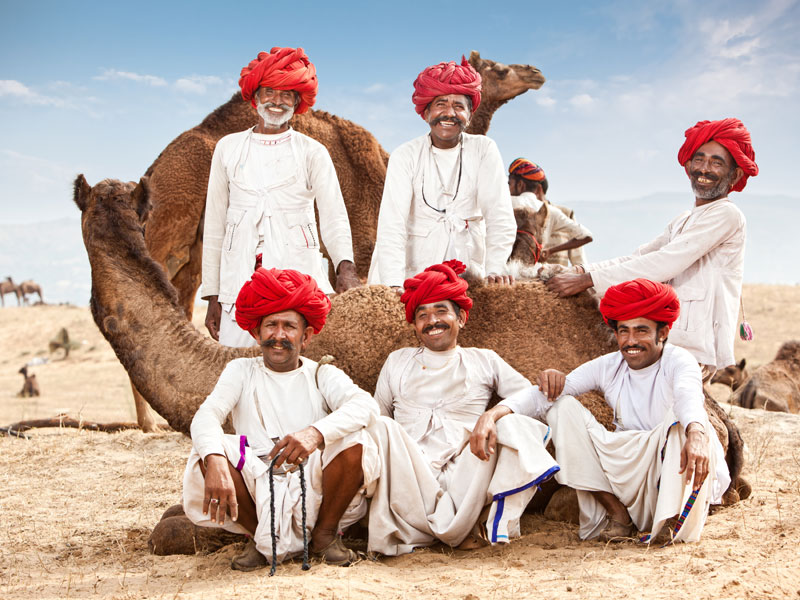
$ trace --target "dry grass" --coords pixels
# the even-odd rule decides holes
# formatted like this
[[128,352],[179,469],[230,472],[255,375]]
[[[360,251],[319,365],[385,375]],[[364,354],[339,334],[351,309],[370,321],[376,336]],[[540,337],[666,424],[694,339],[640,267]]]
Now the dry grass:
[[[315,564],[310,572],[302,572],[298,562],[280,566],[276,577],[269,579],[265,570],[242,574],[228,569],[233,546],[207,556],[156,557],[148,554],[146,542],[150,530],[165,508],[179,501],[182,470],[190,441],[176,433],[145,435],[135,431],[107,434],[70,430],[38,430],[27,440],[0,438],[0,546],[0,598],[214,599],[219,598],[465,598],[485,600],[495,598],[800,598],[800,554],[796,551],[800,530],[800,416],[727,407],[742,430],[749,452],[745,474],[755,487],[751,499],[711,515],[701,543],[660,549],[581,542],[574,526],[548,521],[539,516],[525,516],[522,538],[507,546],[465,552],[428,548],[403,557],[362,562],[349,570]],[[5,339],[0,351],[0,425],[25,418],[48,417],[61,410],[93,420],[131,420],[135,418],[127,379],[84,308],[36,307],[0,310],[0,329]],[[754,362],[770,360],[783,340],[799,336],[800,287],[747,286],[746,299],[749,318],[758,338],[745,348]],[[15,371],[28,359],[46,349],[49,338],[66,325],[74,339],[88,341],[68,359],[35,368],[44,395],[38,399],[15,398],[23,379]]]

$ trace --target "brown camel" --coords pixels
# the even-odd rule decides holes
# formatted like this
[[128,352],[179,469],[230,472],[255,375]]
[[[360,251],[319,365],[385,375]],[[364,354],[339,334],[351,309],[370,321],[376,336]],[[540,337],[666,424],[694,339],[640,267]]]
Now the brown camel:
[[783,344],[772,361],[756,369],[746,383],[732,394],[730,403],[747,408],[760,408],[770,411],[796,413],[800,413],[800,341],[790,341]]
[[39,303],[43,303],[43,299],[41,287],[37,283],[32,280],[26,280],[19,284],[18,288],[24,304],[28,304],[29,302],[27,296],[36,293],[39,297]]
[[716,371],[710,381],[711,384],[720,384],[728,386],[731,391],[736,391],[751,376],[746,368],[746,359],[743,359],[738,363]]
[[24,383],[20,392],[18,392],[17,396],[22,397],[29,397],[40,396],[40,389],[35,374],[28,374],[27,365],[24,365],[18,372],[23,375]]
[[[137,184],[106,180],[91,188],[81,174],[75,181],[74,199],[82,213],[82,232],[92,271],[91,310],[95,321],[134,383],[154,409],[176,430],[187,433],[197,407],[211,391],[225,365],[235,357],[258,355],[258,348],[238,349],[224,347],[201,334],[186,320],[176,292],[163,269],[148,254],[142,231],[150,207],[147,177]],[[461,339],[463,345],[493,348],[527,378],[532,378],[543,368],[552,367],[567,371],[594,357],[613,349],[593,299],[586,294],[559,300],[539,282],[527,282],[510,287],[474,285],[470,293],[476,303]],[[306,355],[316,360],[326,354],[335,355],[337,364],[363,389],[373,391],[381,367],[390,351],[416,343],[411,328],[404,322],[404,310],[395,293],[384,286],[357,287],[335,297],[327,325],[311,342]],[[740,473],[742,458],[742,445],[729,442],[731,431],[738,431],[724,412],[709,399],[706,409],[725,449],[734,481]],[[601,422],[610,424],[610,411],[603,401],[590,397],[584,400]]]
[[9,275],[6,279],[0,282],[0,306],[4,306],[4,298],[6,294],[13,293],[15,294],[18,302],[18,307],[21,303],[21,297],[19,287],[15,284]]
[[508,261],[515,260],[527,265],[533,265],[539,262],[542,235],[549,211],[548,205],[543,203],[538,211],[528,207],[518,207],[514,209],[514,213],[517,226],[517,233],[514,245]]

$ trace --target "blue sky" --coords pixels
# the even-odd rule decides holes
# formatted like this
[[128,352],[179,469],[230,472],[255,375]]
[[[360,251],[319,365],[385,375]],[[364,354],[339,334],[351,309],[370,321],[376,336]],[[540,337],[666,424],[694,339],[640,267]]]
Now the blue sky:
[[698,120],[737,116],[751,129],[761,174],[750,181],[744,193],[797,196],[795,178],[800,121],[797,98],[800,93],[800,8],[797,1],[747,2],[526,2],[508,10],[502,2],[489,13],[478,2],[385,4],[369,2],[246,3],[194,2],[0,2],[0,223],[21,223],[78,215],[71,201],[71,182],[80,171],[93,183],[103,178],[137,179],[170,141],[231,96],[241,68],[261,50],[276,46],[303,46],[318,69],[320,89],[316,106],[367,127],[388,151],[427,130],[410,102],[412,80],[424,66],[479,50],[483,57],[506,63],[528,63],[540,68],[548,81],[541,90],[525,93],[497,111],[490,131],[507,163],[521,154],[543,165],[551,182],[551,198],[561,202],[639,198],[657,192],[689,192],[688,183],[675,158],[684,130]]

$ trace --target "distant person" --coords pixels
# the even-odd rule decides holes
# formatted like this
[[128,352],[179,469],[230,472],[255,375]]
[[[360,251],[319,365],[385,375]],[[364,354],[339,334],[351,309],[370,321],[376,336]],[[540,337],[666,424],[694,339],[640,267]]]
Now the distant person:
[[[711,503],[719,503],[731,480],[722,447],[705,411],[700,368],[691,353],[668,342],[670,327],[682,309],[672,287],[640,278],[609,287],[599,306],[604,319],[614,331],[619,350],[587,362],[565,376],[557,370],[545,370],[540,376],[541,387],[532,387],[504,400],[504,404],[519,414],[540,414],[548,399],[558,398],[546,414],[552,428],[556,457],[561,469],[556,475],[558,482],[577,490],[580,511],[579,534],[582,539],[598,539],[605,542],[627,540],[641,532],[653,537],[639,538],[659,545],[673,541],[698,541]],[[607,431],[575,397],[593,390],[601,392],[613,413],[614,431]]]
[[417,113],[429,124],[430,132],[402,145],[391,154],[387,170],[377,229],[377,236],[368,279],[369,283],[388,285],[400,291],[405,279],[413,276],[430,265],[452,259],[461,260],[474,275],[487,277],[489,283],[511,283],[505,267],[515,240],[516,226],[501,156],[494,141],[484,135],[471,135],[464,132],[481,99],[481,77],[465,58],[460,65],[452,61],[432,66],[421,72],[415,81],[412,99]]
[[514,208],[525,207],[538,211],[544,203],[549,205],[548,217],[544,227],[540,258],[540,262],[558,264],[566,266],[585,263],[582,247],[592,241],[591,232],[573,219],[574,211],[569,208],[552,204],[546,196],[549,185],[542,167],[524,158],[519,158],[510,163],[508,182]]
[[[236,326],[234,304],[239,290],[255,270],[258,255],[264,268],[290,268],[311,275],[326,294],[334,293],[320,249],[320,232],[337,274],[336,291],[342,291],[360,284],[355,270],[349,221],[334,166],[326,148],[315,140],[288,127],[291,116],[306,112],[315,102],[318,86],[315,68],[302,49],[274,47],[269,53],[262,52],[242,70],[239,82],[243,98],[255,107],[260,118],[255,127],[223,137],[216,145],[210,169],[204,224],[201,297],[209,301],[206,325],[212,337],[227,346],[250,346],[256,344],[253,338]],[[315,215],[315,203],[322,224],[318,230]]]
[[[702,121],[685,131],[686,140],[678,153],[678,161],[685,169],[695,196],[695,208],[676,217],[659,237],[641,246],[631,255],[574,268],[575,272],[557,275],[547,282],[547,287],[562,297],[574,295],[593,286],[601,296],[614,284],[641,277],[671,284],[681,302],[680,316],[671,331],[671,342],[690,351],[703,368],[704,383],[717,370],[736,364],[733,349],[743,276],[746,229],[744,214],[727,198],[730,191],[742,191],[749,177],[759,174],[749,132],[737,118],[727,118],[719,121]],[[622,219],[619,227],[632,225]]]

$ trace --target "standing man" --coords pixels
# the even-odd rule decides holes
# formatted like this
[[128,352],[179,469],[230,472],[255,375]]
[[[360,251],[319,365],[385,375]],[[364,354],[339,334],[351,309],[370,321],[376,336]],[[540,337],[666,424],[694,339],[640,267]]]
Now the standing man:
[[434,65],[421,72],[414,83],[413,101],[417,112],[429,125],[431,132],[402,145],[392,153],[388,166],[378,222],[377,237],[368,279],[370,284],[383,284],[400,290],[405,279],[411,277],[431,264],[453,259],[463,262],[471,272],[488,278],[489,283],[512,283],[505,266],[515,240],[516,226],[501,156],[494,141],[481,135],[463,133],[481,100],[481,77],[463,57],[461,65],[451,62]]
[[[631,538],[638,531],[651,534],[641,540],[656,543],[699,540],[711,503],[718,503],[731,481],[722,448],[705,410],[700,368],[689,351],[666,342],[672,325],[682,308],[672,287],[640,278],[610,287],[599,305],[602,316],[613,330],[620,350],[582,364],[566,376],[555,370],[543,371],[539,385],[509,398],[504,402],[520,414],[539,413],[546,397],[558,399],[547,414],[561,471],[555,476],[559,482],[578,491],[581,538],[620,541]],[[614,432],[606,430],[575,397],[593,390],[600,391],[613,411]]]
[[582,247],[592,241],[591,232],[586,228],[573,220],[574,211],[565,207],[553,205],[546,197],[548,183],[543,170],[540,166],[524,158],[518,158],[509,165],[509,178],[508,182],[514,208],[521,206],[539,211],[543,205],[548,205],[546,221],[541,242],[543,247],[540,256],[540,261],[568,266],[571,259],[574,265],[584,263]]
[[748,177],[758,175],[750,134],[739,119],[728,118],[718,121],[702,121],[685,131],[686,139],[677,156],[688,176],[696,199],[693,209],[676,217],[659,237],[641,246],[631,255],[575,268],[575,272],[556,275],[546,285],[561,297],[574,295],[593,286],[601,296],[612,285],[640,277],[671,284],[681,302],[680,316],[671,331],[671,342],[690,351],[703,368],[703,382],[707,381],[716,370],[735,364],[733,345],[742,284],[746,230],[744,214],[728,199],[729,192],[744,190]]
[[[360,284],[354,266],[351,235],[347,213],[333,164],[325,147],[317,141],[289,128],[289,120],[295,114],[303,114],[314,104],[318,87],[315,69],[302,49],[274,47],[269,53],[262,52],[242,70],[239,82],[243,98],[255,107],[260,119],[253,128],[225,136],[217,143],[212,160],[205,211],[201,297],[209,301],[206,325],[212,337],[227,346],[251,346],[256,342],[235,325],[234,301],[240,289],[254,271],[259,255],[265,268],[290,268],[311,275],[326,294],[335,292],[328,278],[326,264],[320,251],[319,230],[337,272],[336,291],[340,292]],[[323,226],[318,230],[314,210],[315,202]]]
[[[355,554],[344,546],[337,532],[366,515],[365,488],[376,480],[381,470],[377,450],[364,429],[377,418],[378,410],[369,394],[357,387],[347,375],[332,365],[320,365],[300,355],[312,336],[323,328],[331,303],[312,278],[296,271],[258,268],[236,299],[236,323],[261,346],[263,357],[235,359],[227,364],[211,394],[198,409],[191,424],[192,450],[184,473],[183,502],[186,515],[198,526],[217,527],[252,536],[243,553],[233,559],[231,568],[247,571],[266,566],[265,556],[272,553],[270,502],[276,507],[276,552],[279,560],[303,552],[303,541],[300,473],[296,466],[304,461],[307,486],[307,524],[312,527],[310,551],[329,563],[345,566],[355,560]],[[269,464],[277,455],[274,472],[274,498],[270,498]],[[224,435],[222,427],[229,415],[236,435]]]
[[[406,305],[406,320],[412,324],[421,346],[400,349],[390,354],[381,370],[375,394],[382,416],[369,431],[375,433],[382,457],[383,473],[371,501],[369,529],[370,548],[390,556],[411,551],[414,547],[430,545],[437,540],[466,550],[490,543],[504,543],[519,535],[519,518],[539,485],[559,469],[544,447],[550,434],[543,422],[517,415],[501,404],[487,411],[487,406],[495,391],[501,398],[531,387],[530,383],[490,349],[458,347],[458,337],[467,320],[473,302],[467,295],[468,283],[457,276],[466,268],[458,260],[432,266],[404,283],[405,291],[401,299]],[[544,409],[537,415],[543,419]]]

